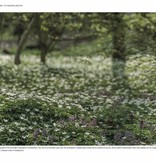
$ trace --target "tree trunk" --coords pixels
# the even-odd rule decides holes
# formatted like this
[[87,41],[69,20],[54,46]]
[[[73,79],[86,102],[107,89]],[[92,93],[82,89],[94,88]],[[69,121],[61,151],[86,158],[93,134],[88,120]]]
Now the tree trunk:
[[24,46],[26,42],[28,36],[34,23],[36,19],[36,17],[33,17],[27,27],[27,28],[24,32],[21,37],[21,39],[18,46],[15,56],[14,62],[17,66],[18,65],[21,63],[20,56]]
[[118,89],[122,89],[129,88],[128,82],[127,79],[128,79],[125,71],[126,61],[126,53],[125,36],[125,23],[123,19],[123,14],[118,13],[114,13],[116,14],[113,14],[112,25],[112,42],[113,46],[112,61],[112,85],[113,83],[112,89],[114,90]]
[[125,50],[126,52],[125,39],[125,23],[123,19],[123,14],[115,13],[117,14],[113,14],[112,27],[112,38],[113,50],[112,59],[115,60],[125,61],[126,57],[126,53]]
[[41,52],[40,61],[42,64],[46,64],[46,58],[47,52],[46,47],[45,49],[41,49]]
[[4,17],[3,13],[2,12],[0,15],[0,43],[2,38],[3,25]]

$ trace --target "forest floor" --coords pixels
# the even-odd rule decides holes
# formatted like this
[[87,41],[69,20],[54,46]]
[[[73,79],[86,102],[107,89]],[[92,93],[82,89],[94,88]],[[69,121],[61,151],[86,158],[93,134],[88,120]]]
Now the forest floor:
[[137,55],[128,59],[125,71],[127,75],[126,83],[128,83],[129,88],[122,84],[124,80],[120,73],[120,62],[118,65],[118,77],[114,78],[112,74],[112,66],[111,59],[98,56],[88,58],[86,57],[49,57],[46,65],[39,64],[39,58],[35,56],[22,56],[22,65],[16,66],[13,63],[13,56],[4,57],[2,54],[0,57],[0,145],[156,145],[156,61],[155,57],[147,55],[143,56]]

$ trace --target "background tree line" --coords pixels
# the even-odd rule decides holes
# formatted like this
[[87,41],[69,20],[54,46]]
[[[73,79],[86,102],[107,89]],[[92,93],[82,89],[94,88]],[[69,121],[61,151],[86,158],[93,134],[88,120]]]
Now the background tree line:
[[[127,57],[131,55],[142,54],[142,55],[146,54],[155,55],[156,26],[156,14],[150,13],[0,13],[0,25],[1,49],[2,53],[10,54],[12,51],[8,42],[13,40],[14,46],[14,63],[18,66],[21,62],[21,55],[25,49],[35,49],[39,51],[40,55],[40,62],[46,65],[46,57],[48,53],[53,51],[58,48],[60,52],[64,47],[68,47],[72,44],[79,43],[85,41],[89,44],[96,39],[100,40],[100,48],[98,48],[98,45],[94,45],[94,52],[91,52],[92,55],[100,53],[104,55],[111,56],[112,60],[112,72],[114,79],[118,79],[115,83],[114,89],[120,85],[123,85],[129,88],[127,81],[127,76],[125,72],[125,68]],[[120,62],[120,70],[118,68]],[[63,45],[59,43],[64,42]],[[4,42],[7,44],[2,44]]]
[[[140,53],[144,54],[146,53],[151,54],[155,54],[155,43],[156,31],[155,27],[156,23],[156,14],[142,13],[0,13],[0,27],[1,41],[7,39],[11,39],[11,38],[16,40],[16,49],[14,63],[18,65],[21,61],[20,56],[28,42],[29,44],[29,48],[37,48],[40,52],[40,59],[42,63],[46,63],[46,55],[50,52],[57,47],[58,43],[62,40],[73,40],[71,41],[79,40],[79,42],[84,39],[88,39],[88,42],[95,39],[100,38],[107,40],[110,46],[108,48],[103,42],[103,47],[102,51],[111,55],[113,60],[119,60],[125,62],[126,58],[126,55],[128,55]],[[2,50],[6,51],[8,50],[1,46]]]

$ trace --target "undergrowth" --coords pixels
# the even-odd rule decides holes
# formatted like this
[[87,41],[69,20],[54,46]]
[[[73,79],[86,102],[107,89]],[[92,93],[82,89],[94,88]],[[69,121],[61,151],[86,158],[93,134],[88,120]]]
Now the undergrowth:
[[[83,57],[50,57],[47,65],[42,65],[38,63],[36,57],[23,57],[24,63],[18,67],[10,63],[11,59],[5,60],[1,60],[0,67],[0,140],[0,145],[152,145],[156,144],[156,68],[156,61],[154,57],[146,55],[144,56],[137,55],[128,59],[125,71],[127,75],[126,83],[128,83],[129,87],[124,86],[122,81],[126,80],[119,76],[114,79],[111,68],[111,59],[98,56],[89,58]],[[116,84],[116,88],[113,89],[114,84]]]

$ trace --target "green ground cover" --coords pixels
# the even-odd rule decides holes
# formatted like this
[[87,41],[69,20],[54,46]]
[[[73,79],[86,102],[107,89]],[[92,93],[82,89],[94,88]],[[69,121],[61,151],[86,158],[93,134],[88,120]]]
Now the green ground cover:
[[[111,59],[100,56],[94,56],[89,58],[85,57],[73,57],[69,56],[49,57],[47,65],[40,65],[38,56],[23,56],[23,64],[19,66],[12,65],[13,56],[0,56],[0,141],[0,145],[156,145],[156,62],[155,57],[146,55],[143,56],[137,55],[128,59],[126,66],[126,74],[129,76],[127,82],[131,88],[127,88],[123,85],[116,85],[116,89],[112,89],[115,83],[125,80],[120,76],[115,80],[112,75],[111,64]],[[120,69],[120,62],[118,66]]]

